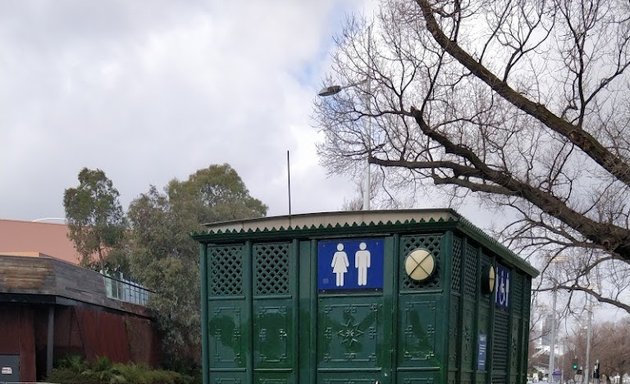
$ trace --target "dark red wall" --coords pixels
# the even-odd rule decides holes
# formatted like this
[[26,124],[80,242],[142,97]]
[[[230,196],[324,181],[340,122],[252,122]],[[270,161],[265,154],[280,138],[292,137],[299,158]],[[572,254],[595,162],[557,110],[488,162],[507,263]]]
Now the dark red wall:
[[20,381],[36,381],[35,349],[34,319],[32,307],[19,305],[10,305],[0,304],[0,354],[7,355],[20,355]]
[[[120,312],[108,312],[93,306],[55,306],[54,346],[54,362],[68,355],[80,355],[91,361],[104,355],[114,362],[133,362],[156,366],[159,362],[159,347],[157,335],[153,322],[149,319]],[[20,355],[20,373],[22,381],[35,381],[44,377],[46,370],[46,362],[48,307],[39,305],[0,304],[0,354]]]

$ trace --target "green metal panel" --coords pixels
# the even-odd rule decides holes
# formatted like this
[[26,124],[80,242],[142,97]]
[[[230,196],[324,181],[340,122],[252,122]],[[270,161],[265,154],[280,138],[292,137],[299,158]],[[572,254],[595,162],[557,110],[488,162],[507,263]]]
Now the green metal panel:
[[[492,364],[491,354],[493,341],[492,336],[492,319],[494,311],[494,307],[493,302],[494,298],[493,294],[480,293],[478,296],[478,314],[477,339],[476,341],[477,353],[480,346],[480,338],[485,335],[486,341],[486,360],[484,364],[485,368],[481,370],[478,353],[475,359],[475,383],[484,384],[489,383],[491,375],[490,375]],[[493,262],[477,245],[467,241],[467,255],[478,258],[479,264],[479,271],[485,271]]]
[[478,302],[481,288],[480,279],[480,262],[478,254],[475,248],[469,247],[467,239],[463,239],[460,247],[462,255],[462,295],[461,322],[459,326],[462,335],[459,346],[460,354],[461,358],[460,363],[460,370],[459,383],[466,384],[474,382],[480,340],[479,339],[477,319],[479,308]]
[[203,366],[202,373],[202,377],[203,383],[209,383],[209,372],[208,365],[209,358],[208,329],[208,273],[208,269],[207,262],[208,264],[207,251],[208,247],[204,244],[200,244],[200,271],[201,307],[202,348],[202,362]]
[[352,368],[355,372],[364,369],[374,369],[380,367],[383,362],[377,347],[385,342],[384,337],[387,331],[383,329],[384,318],[382,297],[376,296],[359,297],[347,295],[340,296],[332,295],[333,296],[320,297],[318,309],[318,365],[319,369],[345,368]]
[[210,247],[207,252],[207,268],[206,273],[208,277],[207,290],[208,299],[207,320],[207,340],[209,351],[207,359],[210,382],[216,382],[213,372],[220,371],[222,377],[228,382],[232,379],[235,383],[246,379],[249,351],[248,331],[249,313],[246,300],[244,284],[244,274],[246,267],[245,247],[241,245],[231,246]]
[[253,268],[252,274],[253,280],[252,288],[253,304],[252,312],[253,326],[253,351],[254,383],[283,383],[287,384],[296,383],[297,359],[297,352],[296,301],[294,301],[297,277],[296,258],[290,242],[266,243],[253,244],[252,250]]
[[392,372],[392,364],[391,351],[395,350],[396,339],[392,337],[392,300],[394,277],[394,242],[391,238],[384,241],[383,290],[365,291],[359,290],[343,293],[319,293],[317,303],[317,383],[327,384],[340,383],[374,383],[378,380],[382,384],[391,384]]
[[[448,324],[447,313],[444,307],[444,296],[442,290],[444,285],[448,286],[448,282],[445,278],[445,269],[444,256],[441,251],[442,246],[442,235],[429,233],[410,236],[403,236],[400,240],[399,265],[399,290],[397,318],[399,323],[396,346],[398,350],[397,371],[397,383],[441,383],[445,381],[446,371],[446,356]],[[435,257],[437,269],[433,277],[424,282],[417,282],[410,279],[404,271],[404,259],[413,249],[422,248],[429,250]]]

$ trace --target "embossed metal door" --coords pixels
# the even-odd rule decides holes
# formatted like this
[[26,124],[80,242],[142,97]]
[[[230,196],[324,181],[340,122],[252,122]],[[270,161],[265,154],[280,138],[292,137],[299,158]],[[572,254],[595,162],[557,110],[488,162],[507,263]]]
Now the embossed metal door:
[[252,312],[253,326],[253,357],[254,383],[263,384],[287,384],[298,383],[297,341],[298,337],[297,318],[297,286],[296,251],[293,243],[264,243],[253,245],[252,253],[253,259],[253,284],[252,288],[253,298]]
[[270,243],[209,246],[207,250],[207,292],[208,310],[207,350],[208,382],[214,384],[295,384],[299,382],[298,375],[297,343],[298,335],[297,321],[298,291],[297,285],[298,277],[296,244],[292,242],[275,242]]
[[[373,384],[377,382],[387,384],[391,383],[392,353],[396,339],[392,332],[392,272],[391,257],[386,258],[385,253],[391,254],[391,241],[383,238],[368,238],[364,239],[340,239],[320,241],[318,245],[317,360],[317,384]],[[339,271],[345,275],[340,280],[337,276]]]

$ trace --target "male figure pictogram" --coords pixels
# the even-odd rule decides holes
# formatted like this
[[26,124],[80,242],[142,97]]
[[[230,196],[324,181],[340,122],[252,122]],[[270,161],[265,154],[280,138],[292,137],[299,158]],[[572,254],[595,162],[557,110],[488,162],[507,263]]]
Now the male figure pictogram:
[[361,242],[359,246],[360,250],[355,253],[355,266],[358,270],[358,285],[363,286],[367,285],[367,271],[371,264],[371,255],[367,248],[366,242]]

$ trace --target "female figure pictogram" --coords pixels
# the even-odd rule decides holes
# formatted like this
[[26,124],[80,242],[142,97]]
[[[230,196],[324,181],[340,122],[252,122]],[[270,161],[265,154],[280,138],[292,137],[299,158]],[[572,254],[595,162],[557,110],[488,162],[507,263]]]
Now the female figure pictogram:
[[333,271],[336,275],[336,286],[340,287],[344,286],[344,276],[347,272],[347,268],[349,265],[348,257],[345,251],[343,251],[344,247],[342,243],[337,244],[337,252],[335,252],[332,261],[331,266],[333,269]]

